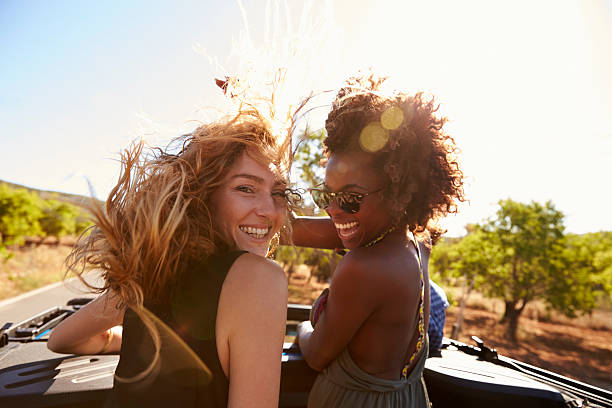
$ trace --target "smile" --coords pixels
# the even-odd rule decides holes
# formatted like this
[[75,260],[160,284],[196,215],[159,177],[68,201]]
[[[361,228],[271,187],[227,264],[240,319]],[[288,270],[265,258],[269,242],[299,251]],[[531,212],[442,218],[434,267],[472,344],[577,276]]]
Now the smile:
[[261,239],[268,235],[270,228],[259,228],[244,226],[239,226],[239,229],[250,236],[257,239]]
[[342,224],[336,223],[334,224],[335,226],[338,230],[342,230],[352,228],[360,224],[357,222],[349,222],[351,223]]
[[334,223],[337,230],[338,234],[341,239],[349,239],[353,237],[357,233],[360,223],[355,221],[354,222],[342,223]]

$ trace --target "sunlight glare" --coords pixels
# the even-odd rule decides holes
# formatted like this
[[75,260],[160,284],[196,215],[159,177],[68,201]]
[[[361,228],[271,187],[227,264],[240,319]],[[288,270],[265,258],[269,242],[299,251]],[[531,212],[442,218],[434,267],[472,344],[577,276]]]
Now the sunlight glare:
[[359,140],[359,143],[362,149],[368,152],[376,152],[383,148],[386,144],[389,138],[388,131],[379,123],[375,122],[366,126],[361,132]]
[[402,111],[399,107],[393,106],[384,111],[381,117],[381,124],[384,129],[391,130],[397,129],[404,121],[404,115]]

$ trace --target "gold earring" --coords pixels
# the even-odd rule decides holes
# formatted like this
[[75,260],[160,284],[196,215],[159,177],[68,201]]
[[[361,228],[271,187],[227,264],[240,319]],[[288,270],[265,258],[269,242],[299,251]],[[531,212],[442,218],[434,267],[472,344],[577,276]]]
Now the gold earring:
[[272,258],[275,252],[279,245],[280,241],[280,232],[277,232],[273,237],[270,243],[269,249],[266,255],[267,258]]

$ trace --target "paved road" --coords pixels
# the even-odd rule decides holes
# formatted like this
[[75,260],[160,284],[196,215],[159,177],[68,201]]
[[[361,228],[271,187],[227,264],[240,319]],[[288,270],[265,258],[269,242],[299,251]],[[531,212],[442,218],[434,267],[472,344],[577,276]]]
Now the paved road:
[[[94,296],[78,279],[74,278],[66,281],[50,285],[10,299],[5,300],[0,302],[0,328],[7,322],[18,323],[26,319],[55,306],[65,305],[68,300],[77,297],[90,297]],[[100,275],[94,272],[87,275],[88,282],[98,285],[100,284]]]

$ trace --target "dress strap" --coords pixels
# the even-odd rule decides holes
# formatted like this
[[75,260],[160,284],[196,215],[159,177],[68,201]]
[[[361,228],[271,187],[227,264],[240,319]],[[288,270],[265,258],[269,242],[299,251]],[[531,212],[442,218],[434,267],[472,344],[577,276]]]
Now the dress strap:
[[422,258],[420,248],[417,240],[412,231],[408,231],[408,237],[411,241],[415,247],[417,254],[418,259],[420,268],[422,273],[422,266],[423,268],[422,262]]
[[409,230],[409,238],[415,246],[419,263],[420,275],[420,297],[417,314],[417,329],[418,337],[415,351],[411,356],[408,363],[404,367],[402,371],[402,378],[408,378],[408,369],[411,364],[423,347],[425,339],[424,324],[424,278],[421,254],[418,243],[413,233]]

